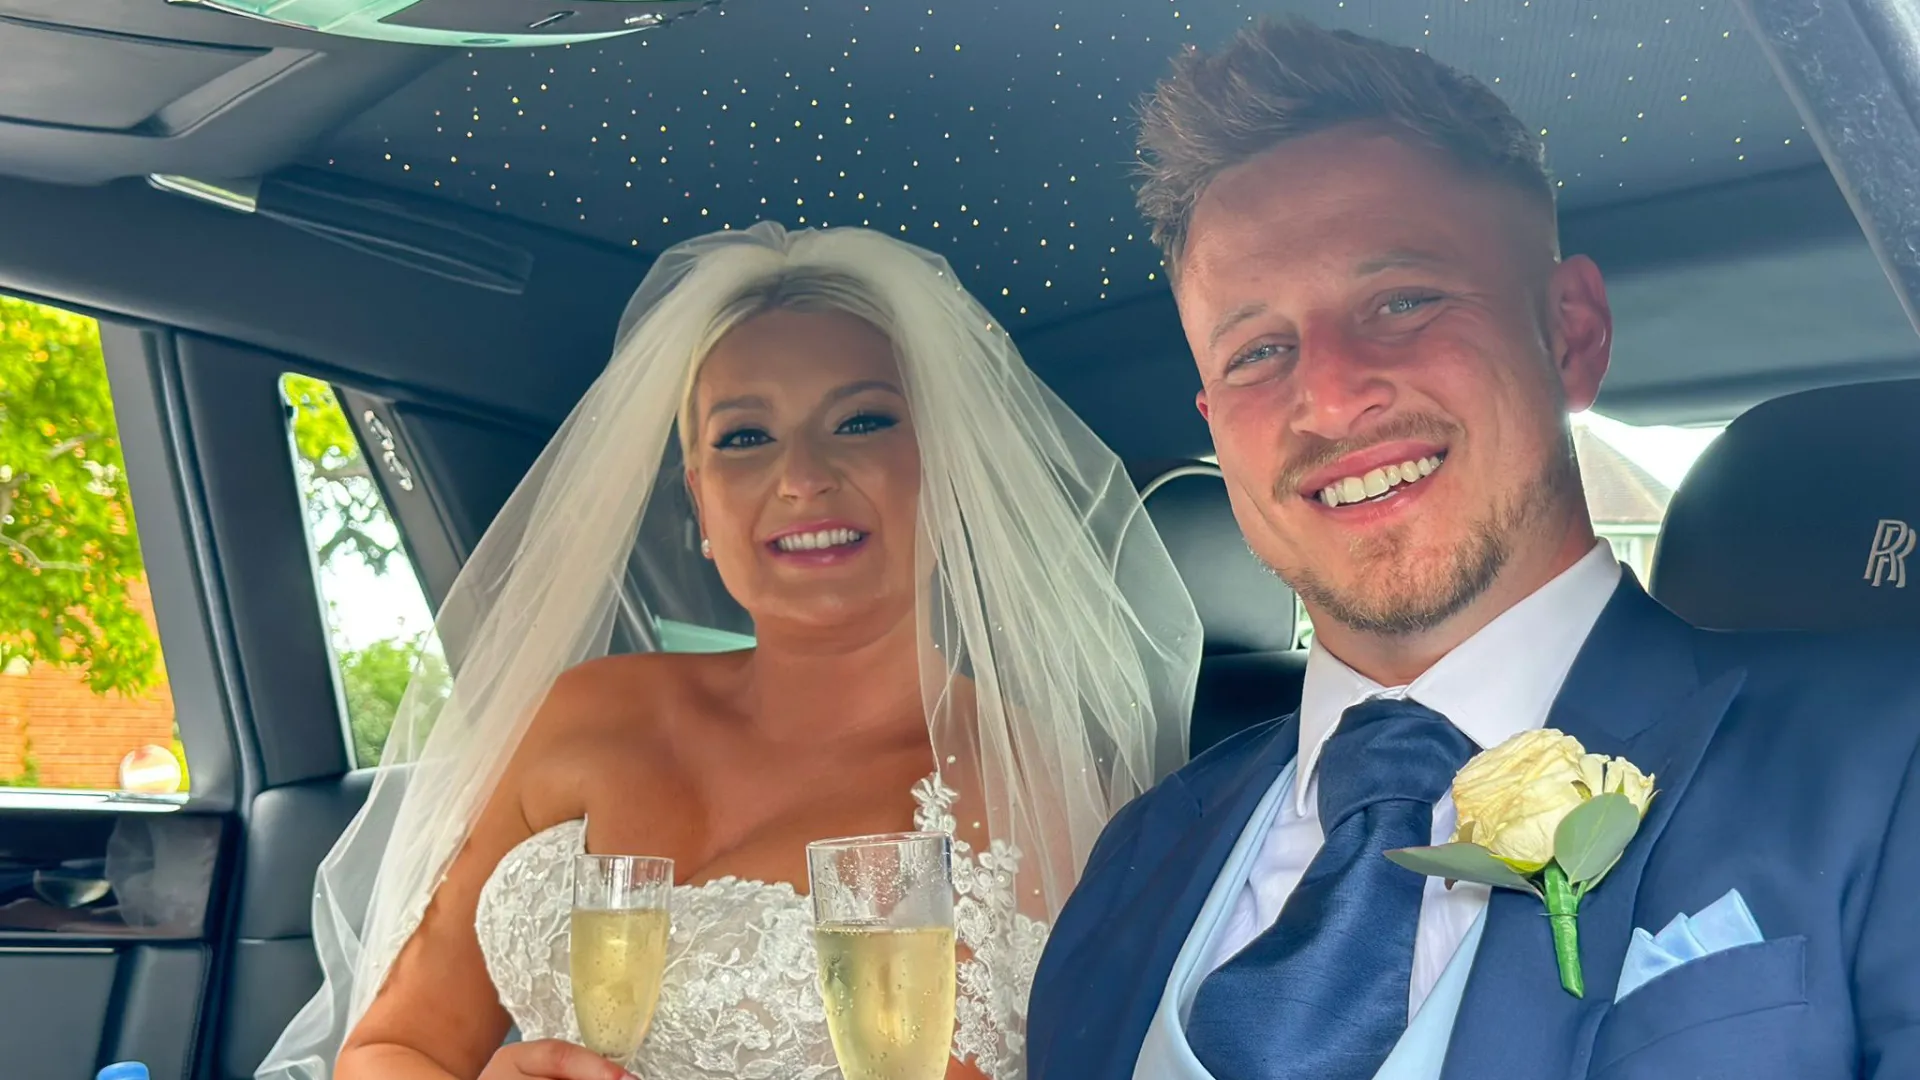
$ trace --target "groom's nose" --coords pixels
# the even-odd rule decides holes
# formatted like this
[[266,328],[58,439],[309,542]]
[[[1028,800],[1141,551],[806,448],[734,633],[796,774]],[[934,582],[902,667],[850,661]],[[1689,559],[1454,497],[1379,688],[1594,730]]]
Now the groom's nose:
[[1375,348],[1355,334],[1336,327],[1321,327],[1302,337],[1295,365],[1287,380],[1292,384],[1293,414],[1290,427],[1293,434],[1314,436],[1331,441],[1343,440],[1383,419],[1394,403],[1396,391],[1383,359],[1375,354]]

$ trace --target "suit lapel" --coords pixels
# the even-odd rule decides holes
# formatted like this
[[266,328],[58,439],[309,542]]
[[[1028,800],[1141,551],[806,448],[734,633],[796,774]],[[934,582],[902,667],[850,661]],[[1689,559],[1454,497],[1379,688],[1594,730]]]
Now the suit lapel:
[[1117,853],[1109,865],[1144,883],[1137,893],[1119,898],[1101,920],[1101,932],[1083,941],[1065,962],[1068,968],[1089,972],[1088,992],[1111,996],[1108,1008],[1076,1010],[1088,1021],[1064,1032],[1047,1051],[1048,1058],[1067,1075],[1083,1077],[1130,1077],[1142,1040],[1164,991],[1169,974],[1221,870],[1257,806],[1295,755],[1298,737],[1297,717],[1286,717],[1240,754],[1181,780],[1192,799],[1177,800],[1142,824],[1131,850]]
[[1655,777],[1657,793],[1634,840],[1610,874],[1583,902],[1578,922],[1586,997],[1577,1000],[1559,987],[1548,927],[1540,901],[1528,894],[1495,888],[1478,953],[1464,994],[1442,1076],[1448,1080],[1512,1074],[1517,1063],[1527,1063],[1526,1075],[1547,1080],[1585,1076],[1595,1033],[1610,1005],[1633,927],[1634,903],[1649,854],[1690,784],[1705,751],[1745,678],[1742,670],[1704,678],[1696,662],[1692,629],[1648,597],[1629,574],[1623,580],[1582,650],[1549,716],[1547,724],[1579,739],[1589,752],[1625,757]]

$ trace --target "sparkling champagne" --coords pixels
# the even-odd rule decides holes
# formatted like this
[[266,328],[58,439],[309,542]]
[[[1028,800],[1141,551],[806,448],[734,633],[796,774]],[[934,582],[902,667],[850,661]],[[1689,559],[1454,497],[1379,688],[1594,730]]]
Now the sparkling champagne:
[[956,963],[954,931],[949,927],[897,928],[884,926],[828,925],[815,929],[822,991],[830,1033],[840,1067],[846,1080],[940,1080],[945,1074],[954,1030]]
[[636,1052],[644,1039],[656,1008],[664,966],[669,926],[669,913],[659,909],[592,910],[574,909],[571,924],[570,966],[574,1006],[585,1047],[614,1061],[623,1061]]

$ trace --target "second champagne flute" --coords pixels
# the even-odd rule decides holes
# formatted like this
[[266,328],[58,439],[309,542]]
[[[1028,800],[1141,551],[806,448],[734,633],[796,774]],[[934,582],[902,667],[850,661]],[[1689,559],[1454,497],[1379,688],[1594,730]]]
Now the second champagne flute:
[[816,922],[815,936],[821,988],[832,1042],[845,1080],[938,1080],[945,1076],[954,1031],[956,962],[949,837],[942,833],[905,833],[814,842],[808,846],[809,889]]
[[573,906],[571,915],[570,972],[574,1007],[584,1046],[617,1063],[625,1063],[637,1052],[648,1031],[659,996],[669,930],[668,900],[673,882],[673,861],[655,857],[580,855],[573,864]]

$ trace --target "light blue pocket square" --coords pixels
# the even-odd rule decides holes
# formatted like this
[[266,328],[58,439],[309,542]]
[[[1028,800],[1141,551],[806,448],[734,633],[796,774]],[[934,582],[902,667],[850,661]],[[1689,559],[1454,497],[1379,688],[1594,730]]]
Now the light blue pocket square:
[[1636,927],[1624,961],[1614,1001],[1618,1003],[1650,980],[1690,961],[1735,947],[1760,943],[1765,939],[1738,889],[1734,889],[1694,915],[1677,914],[1657,935]]

